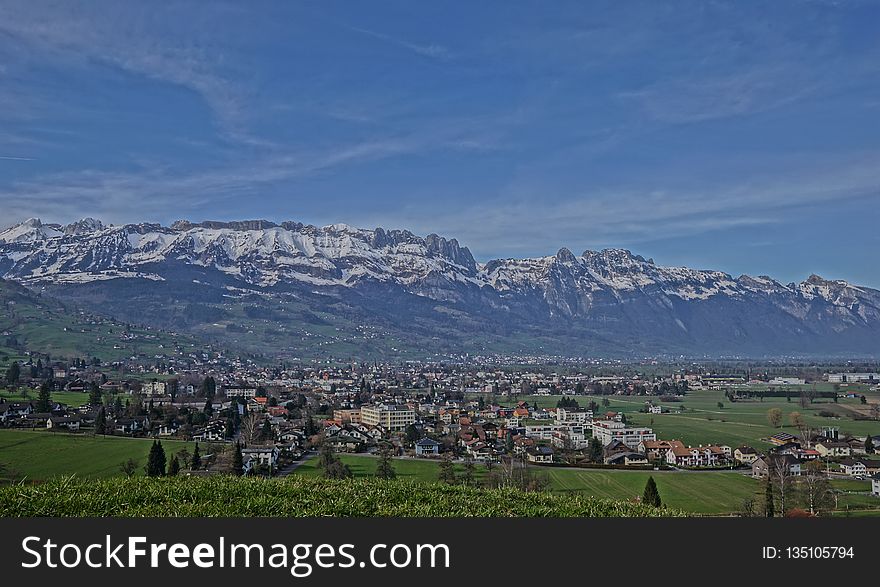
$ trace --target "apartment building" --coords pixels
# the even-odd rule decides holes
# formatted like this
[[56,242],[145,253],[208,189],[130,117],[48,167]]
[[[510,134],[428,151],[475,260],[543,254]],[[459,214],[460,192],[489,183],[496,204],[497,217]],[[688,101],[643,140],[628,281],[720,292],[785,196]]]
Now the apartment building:
[[410,425],[416,422],[416,415],[415,411],[407,406],[399,405],[390,405],[379,404],[375,405],[368,405],[362,406],[360,410],[361,423],[372,426],[383,426],[386,430],[393,431],[403,431]]
[[645,441],[651,441],[656,440],[656,435],[651,428],[643,427],[627,427],[627,425],[621,422],[612,420],[593,421],[593,436],[599,440],[603,446],[607,446],[616,440],[621,442],[632,449],[637,450],[640,444]]

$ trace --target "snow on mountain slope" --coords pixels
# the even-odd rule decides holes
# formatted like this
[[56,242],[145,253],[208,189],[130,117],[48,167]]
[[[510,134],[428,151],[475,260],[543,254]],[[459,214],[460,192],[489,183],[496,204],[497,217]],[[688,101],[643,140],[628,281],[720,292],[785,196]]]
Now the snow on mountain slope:
[[79,283],[120,278],[162,279],[162,264],[171,261],[216,269],[253,286],[268,287],[286,283],[354,287],[365,281],[396,285],[416,294],[440,300],[464,300],[464,292],[485,288],[505,301],[538,297],[555,314],[574,316],[588,314],[596,304],[619,303],[640,295],[667,309],[676,301],[695,302],[719,298],[735,300],[767,301],[800,319],[806,319],[819,301],[833,308],[846,322],[880,320],[880,292],[814,276],[799,284],[784,285],[768,277],[731,276],[723,272],[661,266],[623,249],[588,250],[577,256],[565,248],[548,257],[493,260],[478,268],[469,250],[454,240],[432,235],[423,238],[404,230],[361,229],[342,224],[319,227],[293,222],[278,224],[263,220],[232,222],[177,222],[170,227],[145,223],[110,227],[95,219],[84,219],[67,226],[45,225],[37,219],[31,219],[0,232],[0,276],[27,282]]
[[[477,329],[487,332],[568,337],[601,351],[616,343],[620,349],[677,349],[690,352],[858,352],[864,349],[880,351],[880,291],[813,276],[800,283],[783,284],[767,276],[734,276],[718,271],[662,266],[623,249],[585,251],[579,256],[564,248],[551,256],[523,259],[499,259],[477,266],[469,250],[454,240],[432,235],[423,238],[404,230],[361,229],[342,224],[319,227],[293,222],[274,223],[265,220],[193,223],[181,220],[168,227],[149,223],[109,226],[90,218],[63,227],[32,219],[0,232],[0,277],[49,286],[61,296],[93,291],[120,304],[118,314],[127,314],[126,301],[133,291],[203,304],[202,296],[189,288],[195,280],[222,281],[221,287],[239,287],[265,295],[283,297],[292,288],[329,299],[344,299],[365,321],[378,314],[402,333],[434,342],[437,327],[468,341]],[[161,315],[164,301],[153,305]]]
[[27,281],[64,281],[74,274],[81,280],[121,277],[143,276],[141,268],[173,260],[214,268],[259,286],[269,286],[288,281],[298,281],[321,285],[351,286],[364,279],[410,284],[433,274],[442,275],[453,281],[472,281],[478,272],[469,251],[454,241],[431,235],[423,239],[406,231],[362,230],[339,224],[319,228],[293,223],[278,226],[268,222],[193,224],[180,221],[170,228],[149,224],[104,227],[98,220],[86,219],[68,226],[46,225],[34,219],[0,232],[0,270],[11,278]]

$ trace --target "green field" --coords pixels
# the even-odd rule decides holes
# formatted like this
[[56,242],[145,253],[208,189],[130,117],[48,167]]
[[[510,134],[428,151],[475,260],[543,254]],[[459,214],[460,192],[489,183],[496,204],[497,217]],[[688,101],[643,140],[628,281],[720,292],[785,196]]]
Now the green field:
[[574,492],[600,497],[614,496],[618,499],[632,500],[641,496],[649,476],[653,476],[665,505],[700,514],[722,514],[740,511],[744,500],[755,497],[760,490],[758,481],[744,474],[729,472],[658,472],[551,468],[549,472],[552,491],[557,492]]
[[[425,459],[394,459],[392,463],[398,478],[421,482],[437,483],[439,471],[439,462]],[[350,467],[355,478],[366,477],[374,477],[377,466],[378,459],[368,455],[356,455],[342,454],[337,456]],[[305,476],[316,477],[321,476],[322,472],[318,465],[318,459],[314,458],[307,461],[297,469],[296,474]],[[485,466],[477,465],[475,473],[476,479],[480,480],[485,477],[486,471]],[[464,466],[456,463],[455,470],[458,475],[464,474]]]
[[[738,511],[745,499],[754,496],[759,482],[743,474],[728,472],[703,472],[695,473],[576,469],[570,468],[536,467],[537,472],[548,475],[551,492],[561,494],[574,494],[629,501],[641,496],[649,476],[653,475],[664,502],[671,507],[694,513],[707,514],[720,514]],[[439,464],[434,461],[410,459],[394,459],[393,464],[398,477],[418,482],[431,483],[437,482]],[[340,459],[351,468],[355,478],[371,477],[375,474],[377,459],[366,455],[340,455]],[[297,471],[297,475],[318,476],[322,473],[317,464],[317,459],[312,459],[301,466]],[[486,473],[486,468],[480,464],[477,468],[477,478],[482,479]],[[463,474],[463,466],[456,465],[456,474]]]
[[[744,502],[752,497],[760,503],[763,489],[759,481],[741,472],[715,471],[688,472],[607,470],[552,467],[536,467],[537,473],[548,475],[551,493],[595,497],[633,502],[641,496],[649,476],[653,476],[665,505],[693,514],[712,515],[734,514],[741,511]],[[880,515],[880,499],[863,494],[870,490],[870,482],[836,478],[832,483],[834,489],[841,492],[839,504],[841,509],[872,510],[861,514]],[[418,483],[437,483],[439,463],[435,461],[411,459],[394,459],[392,463],[398,478]],[[374,476],[378,460],[373,456],[343,454],[338,457],[350,467],[355,478],[369,478]],[[303,464],[296,472],[296,476],[317,477],[322,474],[315,458]],[[478,481],[485,478],[486,468],[478,464],[476,474]],[[456,472],[460,477],[465,470],[462,465],[456,464]]]
[[[770,446],[766,439],[777,432],[784,431],[794,434],[799,432],[790,424],[789,415],[793,412],[800,412],[808,426],[817,429],[825,426],[838,427],[842,434],[851,434],[857,436],[880,435],[880,421],[853,420],[851,416],[861,403],[855,399],[840,399],[838,403],[823,398],[804,408],[800,407],[797,396],[790,402],[783,398],[768,398],[763,401],[754,400],[729,402],[722,391],[693,391],[684,396],[682,402],[659,402],[657,397],[619,396],[579,396],[575,398],[584,407],[592,400],[598,404],[600,412],[612,411],[625,413],[630,424],[652,427],[660,439],[677,439],[689,445],[710,444],[726,444],[732,447],[746,444],[762,450]],[[555,407],[561,396],[523,396],[520,400],[543,407]],[[655,414],[639,413],[648,399],[669,409],[673,413]],[[783,426],[779,428],[770,427],[766,413],[772,408],[779,408],[783,413]],[[833,412],[835,417],[819,416],[820,411]],[[877,393],[865,393],[873,401],[877,401]],[[603,407],[603,399],[608,399],[609,405]],[[718,409],[719,400],[725,406]],[[677,413],[683,405],[686,411]]]
[[[71,434],[42,431],[0,430],[0,462],[18,476],[34,480],[41,480],[60,475],[74,475],[92,478],[103,478],[121,475],[120,464],[132,457],[141,467],[145,466],[152,440],[147,439],[93,436],[86,434]],[[168,459],[172,453],[185,447],[192,451],[193,443],[162,440]]]
[[[549,478],[551,492],[557,495],[632,501],[642,494],[648,475],[654,477],[665,506],[695,514],[720,515],[738,512],[745,499],[760,496],[761,489],[758,481],[738,472],[655,472],[541,467],[536,470]],[[151,440],[66,434],[40,431],[0,430],[0,462],[19,478],[23,476],[30,480],[41,481],[65,475],[98,479],[121,476],[119,465],[131,457],[144,465]],[[841,510],[851,510],[851,515],[880,514],[880,500],[863,494],[870,489],[868,481],[834,480],[834,488],[844,492],[840,497]],[[393,463],[398,479],[418,485],[437,484],[439,465],[437,461],[410,459],[394,459]],[[370,455],[346,455],[339,456],[353,471],[355,478],[366,479],[374,477],[378,460]],[[322,474],[314,457],[303,464],[292,477],[317,479]],[[186,446],[191,452],[193,444],[163,440],[163,445],[168,455]],[[479,464],[476,469],[477,481],[485,478],[486,468]],[[456,464],[456,472],[460,476],[465,472],[462,464]]]
[[[71,392],[57,391],[50,394],[51,400],[73,407],[79,407],[88,403],[89,398],[89,394],[84,392]],[[24,396],[21,390],[16,391],[4,390],[0,390],[0,398],[6,399],[9,402],[17,402],[36,401],[38,398],[38,392],[34,390],[25,390]]]
[[111,319],[95,316],[65,305],[54,299],[9,281],[0,280],[0,334],[0,367],[3,371],[14,360],[27,360],[21,353],[25,350],[50,355],[54,358],[71,357],[88,358],[97,357],[103,360],[117,360],[137,356],[175,355],[192,346],[195,342],[191,337],[180,336],[162,331],[127,325]]

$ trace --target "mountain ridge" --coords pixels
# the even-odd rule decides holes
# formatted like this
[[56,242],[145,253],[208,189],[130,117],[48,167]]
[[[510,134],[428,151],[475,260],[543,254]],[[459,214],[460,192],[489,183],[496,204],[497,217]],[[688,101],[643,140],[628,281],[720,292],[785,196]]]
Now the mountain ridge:
[[[89,217],[68,225],[46,224],[32,218],[0,232],[0,276],[35,286],[50,286],[63,296],[71,294],[77,286],[91,285],[93,289],[120,289],[119,280],[135,280],[139,283],[196,281],[195,272],[227,291],[243,288],[273,295],[294,290],[344,298],[352,311],[368,322],[372,310],[395,302],[413,313],[388,318],[388,326],[402,333],[414,332],[420,323],[449,327],[452,346],[478,324],[497,337],[546,335],[552,346],[555,334],[567,347],[580,344],[591,350],[614,341],[615,352],[628,349],[643,351],[738,352],[753,349],[763,352],[880,352],[880,291],[813,275],[798,283],[784,284],[768,276],[732,275],[719,271],[663,266],[625,249],[585,250],[579,257],[566,248],[544,257],[496,259],[477,264],[469,249],[454,239],[432,234],[422,237],[407,230],[365,229],[337,223],[320,227],[292,221],[277,223],[266,220],[177,222],[168,227],[153,223],[110,225]],[[423,299],[408,301],[407,295]]]

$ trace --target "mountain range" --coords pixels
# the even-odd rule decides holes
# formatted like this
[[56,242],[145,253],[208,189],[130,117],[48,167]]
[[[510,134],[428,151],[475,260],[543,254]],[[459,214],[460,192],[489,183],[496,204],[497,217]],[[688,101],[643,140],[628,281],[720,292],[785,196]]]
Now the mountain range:
[[880,353],[880,291],[814,275],[801,282],[785,284],[766,276],[734,276],[718,271],[662,266],[624,249],[589,250],[577,255],[564,248],[551,256],[522,259],[499,259],[480,264],[460,242],[433,234],[422,237],[405,230],[363,229],[341,224],[318,227],[295,222],[254,221],[109,225],[90,218],[63,226],[30,219],[0,232],[0,276],[126,321],[182,330],[277,357],[327,355],[359,357],[456,353],[535,353],[577,356],[874,356]]

